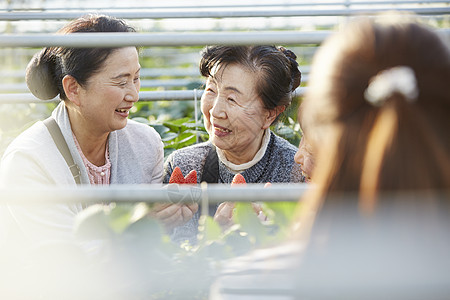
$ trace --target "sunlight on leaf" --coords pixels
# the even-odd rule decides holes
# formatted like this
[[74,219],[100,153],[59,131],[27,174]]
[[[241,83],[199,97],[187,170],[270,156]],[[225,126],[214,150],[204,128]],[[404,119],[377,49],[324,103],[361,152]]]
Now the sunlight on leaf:
[[233,217],[234,222],[240,225],[242,231],[247,233],[256,240],[254,241],[258,243],[262,242],[266,233],[266,229],[264,227],[261,223],[253,209],[251,203],[236,203],[235,210]]
[[109,224],[114,232],[118,234],[122,233],[131,223],[131,219],[133,214],[132,209],[134,208],[130,205],[116,205],[111,211],[109,215]]
[[217,222],[214,221],[212,217],[208,216],[207,215],[205,223],[204,236],[206,240],[215,240],[219,239],[222,234],[222,231],[220,227]]
[[107,214],[109,213],[109,207],[101,204],[92,205],[82,211],[76,216],[75,220],[74,229],[74,233],[78,238],[85,239],[101,239],[111,237],[113,233],[110,227]]

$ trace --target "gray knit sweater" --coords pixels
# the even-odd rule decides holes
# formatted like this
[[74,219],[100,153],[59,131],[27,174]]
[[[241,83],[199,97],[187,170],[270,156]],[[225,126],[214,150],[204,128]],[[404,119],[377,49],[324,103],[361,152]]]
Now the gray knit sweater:
[[[247,183],[264,183],[268,182],[275,183],[290,183],[303,182],[304,178],[301,174],[301,170],[299,165],[295,163],[294,158],[297,148],[282,138],[277,136],[272,132],[270,132],[270,140],[265,153],[261,160],[251,167],[240,173],[244,176]],[[207,157],[212,145],[209,141],[184,148],[176,151],[169,155],[165,163],[164,170],[164,183],[168,183],[171,174],[174,168],[178,166],[185,177],[191,170],[197,170],[197,183],[201,180],[203,172],[208,171],[203,169]],[[182,226],[175,228],[172,236],[172,240],[179,243],[188,240],[192,243],[196,242],[199,213],[198,211],[189,222]],[[219,158],[219,174],[218,183],[223,183],[230,184],[235,174],[224,165]]]

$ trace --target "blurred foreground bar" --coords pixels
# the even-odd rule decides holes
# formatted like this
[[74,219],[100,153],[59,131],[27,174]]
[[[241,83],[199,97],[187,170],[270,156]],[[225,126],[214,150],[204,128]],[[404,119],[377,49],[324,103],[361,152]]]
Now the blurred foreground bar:
[[60,187],[16,188],[0,189],[1,198],[0,203],[17,204],[52,203],[81,203],[90,204],[102,202],[105,203],[128,203],[145,202],[150,203],[171,201],[172,202],[200,202],[205,195],[210,203],[218,203],[226,201],[252,202],[256,201],[267,202],[293,202],[298,201],[301,197],[310,187],[310,185],[304,184],[273,184],[268,188],[264,188],[263,184],[249,184],[242,186],[231,186],[220,184],[210,184],[203,188],[199,185],[190,186],[172,184],[174,185],[120,185],[100,186]]

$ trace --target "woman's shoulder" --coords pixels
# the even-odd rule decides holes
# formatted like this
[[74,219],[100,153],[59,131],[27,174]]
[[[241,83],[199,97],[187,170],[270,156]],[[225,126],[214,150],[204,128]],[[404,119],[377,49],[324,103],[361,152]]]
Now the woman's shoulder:
[[72,176],[66,177],[66,172],[70,174],[66,164],[45,125],[41,122],[37,122],[14,139],[7,148],[3,154],[0,165],[0,182],[3,184],[13,185],[28,184],[45,184],[66,183],[73,179]]
[[194,161],[203,160],[204,157],[206,157],[210,150],[212,146],[213,145],[209,142],[205,142],[193,145],[179,149],[171,153],[168,158],[168,161]]
[[[271,152],[271,164],[277,166],[278,175],[287,176],[289,177],[285,177],[286,182],[304,182],[304,178],[301,171],[300,165],[295,162],[294,158],[298,148],[283,138],[276,135],[277,134],[272,133],[272,138],[273,140]],[[276,175],[276,172],[272,173]],[[284,180],[280,181],[284,183]]]
[[40,148],[47,148],[49,144],[49,140],[51,137],[48,131],[45,126],[42,122],[38,121],[30,127],[17,136],[10,144],[6,149],[5,154],[10,151],[15,150],[19,150],[34,151]]
[[164,182],[169,182],[169,178],[172,172],[175,167],[179,167],[184,175],[185,175],[192,170],[196,170],[199,179],[201,176],[205,162],[212,145],[210,142],[204,142],[179,149],[171,153],[167,158],[164,165]]
[[279,162],[283,162],[291,164],[294,164],[294,157],[298,149],[298,148],[283,138],[271,132],[272,137],[270,138],[274,141],[269,144],[271,145],[272,157],[276,157]]

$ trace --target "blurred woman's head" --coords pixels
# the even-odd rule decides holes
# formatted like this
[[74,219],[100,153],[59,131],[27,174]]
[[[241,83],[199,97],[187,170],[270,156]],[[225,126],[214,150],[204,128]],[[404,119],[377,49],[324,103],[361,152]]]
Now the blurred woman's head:
[[448,48],[433,31],[424,26],[403,18],[385,18],[376,21],[366,19],[353,23],[324,43],[314,58],[309,86],[303,106],[303,127],[314,133],[312,143],[318,155],[314,178],[324,193],[337,191],[358,192],[371,202],[367,206],[373,207],[374,196],[380,191],[428,189],[450,189],[450,136],[447,131],[450,126],[450,87],[448,83],[450,76],[450,56]]
[[[210,140],[219,148],[225,151],[239,153],[249,153],[251,159],[261,145],[264,130],[274,123],[278,117],[292,101],[292,93],[300,84],[301,76],[295,54],[285,48],[269,46],[213,46],[204,48],[200,64],[200,70],[202,75],[207,78],[205,91],[202,97],[202,110],[204,117],[205,126],[210,136]],[[242,162],[250,160],[242,157]]]

